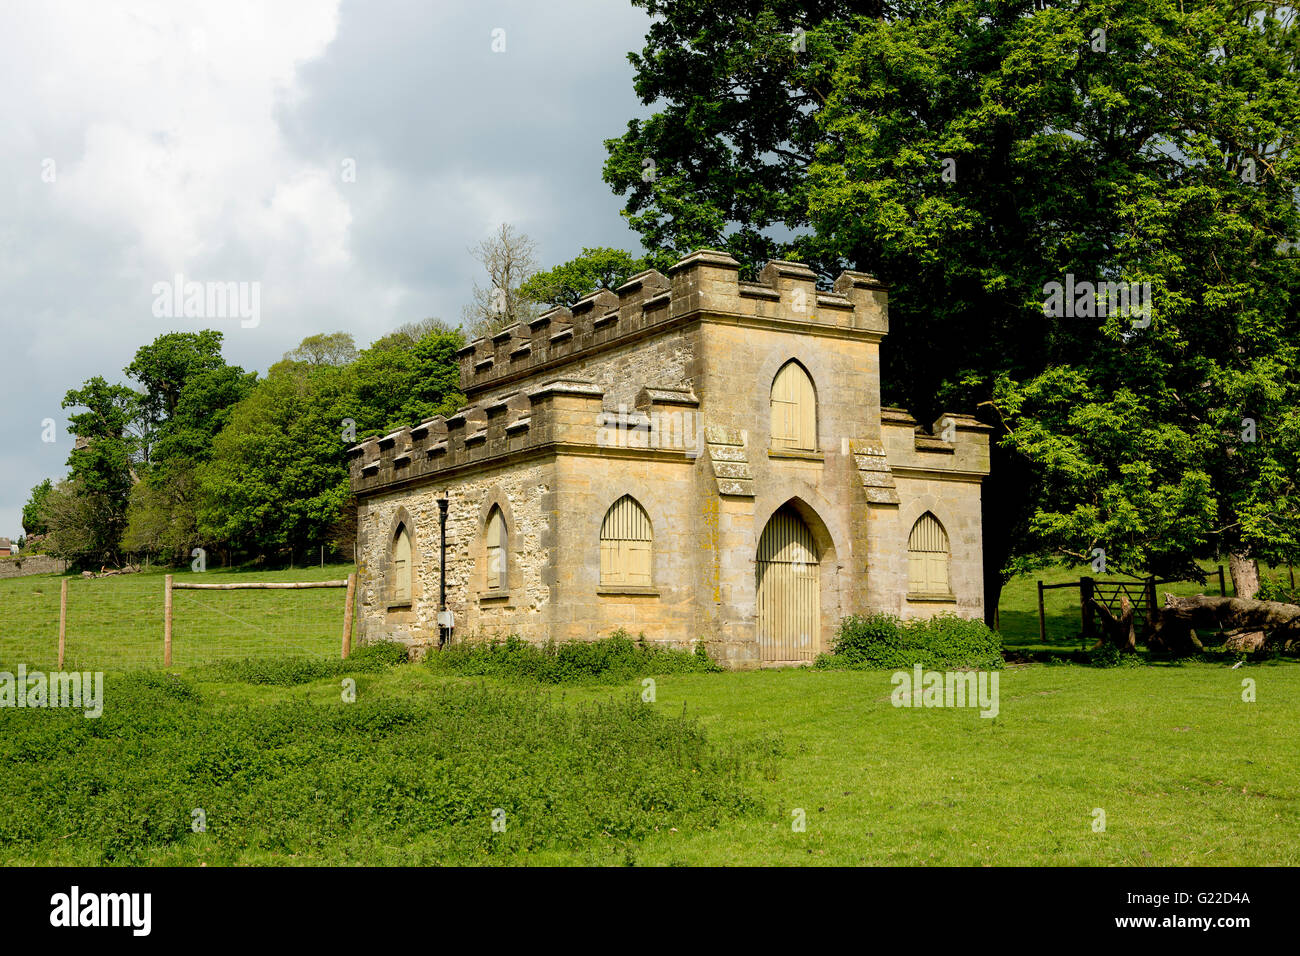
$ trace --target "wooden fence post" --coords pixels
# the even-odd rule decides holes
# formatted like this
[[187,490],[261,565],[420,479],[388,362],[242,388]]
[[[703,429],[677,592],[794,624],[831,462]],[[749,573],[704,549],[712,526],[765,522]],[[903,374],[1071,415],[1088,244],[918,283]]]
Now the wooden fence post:
[[173,575],[169,574],[165,576],[164,611],[164,667],[169,669],[172,665],[173,607]]
[[66,629],[69,580],[64,576],[61,583],[60,610],[60,617],[58,639],[58,664],[57,669],[61,672],[64,666],[66,641]]
[[357,575],[354,571],[348,576],[347,585],[342,643],[342,659],[348,659],[351,649],[355,590]]
[[1038,607],[1040,623],[1040,642],[1046,643],[1044,598],[1043,591],[1043,583],[1040,579],[1038,582]]
[[1154,632],[1157,621],[1156,596],[1156,577],[1153,575],[1147,578],[1144,584],[1146,595],[1146,617],[1148,628]]

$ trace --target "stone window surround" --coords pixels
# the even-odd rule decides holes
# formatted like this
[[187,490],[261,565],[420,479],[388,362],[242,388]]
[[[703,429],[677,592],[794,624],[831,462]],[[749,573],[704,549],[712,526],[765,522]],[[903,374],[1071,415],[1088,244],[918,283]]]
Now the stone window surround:
[[[473,594],[479,604],[493,607],[514,605],[515,591],[519,584],[521,572],[512,545],[512,538],[516,528],[515,520],[508,496],[501,485],[494,485],[489,489],[479,510],[474,553],[480,557],[476,559],[473,574]],[[502,587],[490,588],[486,586],[487,522],[494,508],[499,508],[504,522],[505,538],[504,552],[506,563],[503,575],[504,582]]]
[[[773,350],[759,368],[759,381],[766,381],[768,388],[756,390],[755,399],[763,408],[754,410],[760,415],[759,421],[767,420],[768,425],[766,442],[769,459],[824,461],[826,455],[822,449],[822,440],[824,423],[818,381],[830,377],[831,373],[816,353],[806,348]],[[811,451],[773,448],[771,442],[772,435],[771,420],[771,390],[780,371],[791,362],[797,363],[808,377],[813,389],[814,401],[814,420],[817,448]]]

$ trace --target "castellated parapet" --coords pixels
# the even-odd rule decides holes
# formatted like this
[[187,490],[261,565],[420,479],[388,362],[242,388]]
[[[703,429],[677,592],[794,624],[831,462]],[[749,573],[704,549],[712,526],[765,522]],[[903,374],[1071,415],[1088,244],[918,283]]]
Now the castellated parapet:
[[[737,668],[805,662],[829,646],[841,616],[875,609],[911,616],[945,612],[982,615],[980,483],[988,470],[988,428],[965,414],[946,414],[925,430],[905,411],[880,406],[879,348],[888,331],[888,289],[867,273],[843,272],[830,292],[818,291],[814,272],[802,263],[769,262],[754,283],[739,280],[739,263],[723,252],[695,251],[663,273],[652,270],[465,346],[458,354],[466,408],[362,442],[348,451],[352,489],[359,499],[360,625],[364,639],[396,638],[425,648],[448,636],[436,627],[437,596],[445,576],[456,640],[517,634],[530,640],[595,638],[620,628],[684,648],[703,640],[713,656]],[[603,521],[614,512],[642,514],[650,551],[649,569],[634,570],[631,585],[610,568],[623,546],[604,541]],[[412,599],[394,600],[394,541],[404,528],[414,536]],[[448,567],[438,566],[437,499],[448,500]],[[947,547],[940,581],[939,551],[925,560],[934,580],[913,581],[920,538],[925,547]],[[797,552],[815,569],[813,584],[772,556]],[[801,602],[800,621],[774,620],[773,607],[792,607],[777,581]],[[497,508],[508,544],[488,551],[487,525]],[[773,627],[799,633],[771,639]],[[487,564],[505,560],[501,575]],[[772,545],[772,534],[795,537]]]
[[[459,349],[462,390],[471,403],[449,418],[438,417],[349,448],[353,491],[359,493],[432,476],[443,471],[532,450],[551,443],[599,444],[597,417],[605,405],[603,388],[586,379],[562,374],[606,352],[672,331],[706,315],[713,322],[767,322],[774,328],[820,328],[879,342],[888,329],[886,287],[866,273],[844,271],[830,293],[816,291],[816,274],[805,264],[770,261],[756,282],[739,281],[739,263],[726,253],[704,250],[687,257],[671,267],[672,280],[653,269],[634,275],[615,292],[602,288],[568,307],[558,307]],[[670,419],[672,411],[699,405],[697,398],[683,404],[674,390],[652,389],[642,413]],[[633,428],[631,415],[623,426]]]

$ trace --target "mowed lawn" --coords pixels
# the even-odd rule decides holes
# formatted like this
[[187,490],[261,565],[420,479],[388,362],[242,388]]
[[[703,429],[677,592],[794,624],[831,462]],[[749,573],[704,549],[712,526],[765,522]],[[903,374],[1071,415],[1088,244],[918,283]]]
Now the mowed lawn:
[[[1229,666],[1200,664],[1107,668],[1035,664],[1010,667],[999,675],[1000,713],[984,719],[976,709],[900,708],[892,706],[890,672],[793,670],[656,677],[656,709],[697,717],[710,738],[735,743],[780,737],[784,754],[772,775],[756,774],[751,784],[765,810],[710,831],[654,833],[637,849],[637,863],[649,865],[1150,865],[1155,866],[1300,865],[1300,762],[1296,756],[1296,727],[1300,719],[1300,663]],[[409,694],[444,678],[409,666],[370,685],[369,693]],[[563,689],[569,701],[606,698],[610,688]],[[530,862],[562,864],[590,861],[588,853],[543,855]],[[1255,681],[1255,703],[1242,701],[1243,679]],[[1097,809],[1104,811],[1105,832],[1094,830]],[[802,833],[792,826],[800,809],[806,826]]]
[[[642,860],[656,863],[972,865],[1300,865],[1300,775],[1295,729],[1300,718],[1300,665],[1287,663],[1240,667],[1200,664],[1103,669],[1035,664],[1008,668],[1000,677],[1000,714],[991,720],[970,709],[910,709],[891,706],[889,673],[797,671],[667,677],[658,681],[656,706],[672,709],[686,705],[712,733],[733,737],[775,732],[783,737],[788,754],[777,779],[760,782],[771,811],[762,819],[739,822],[725,832],[658,835],[647,844]],[[806,811],[806,833],[791,830],[794,810]],[[1243,681],[1256,683],[1256,702],[1242,701]],[[1097,808],[1105,812],[1105,832],[1093,831]]]

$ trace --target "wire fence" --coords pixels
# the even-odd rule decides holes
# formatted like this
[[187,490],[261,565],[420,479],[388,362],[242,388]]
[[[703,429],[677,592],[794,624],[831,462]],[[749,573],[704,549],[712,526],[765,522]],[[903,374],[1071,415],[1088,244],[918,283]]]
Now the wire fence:
[[268,579],[267,573],[240,576],[253,579],[208,583],[216,574],[163,575],[154,573],[97,578],[42,576],[0,582],[0,670],[15,672],[20,664],[30,670],[122,670],[184,668],[226,660],[283,657],[339,658],[350,652],[355,575],[311,581]]

